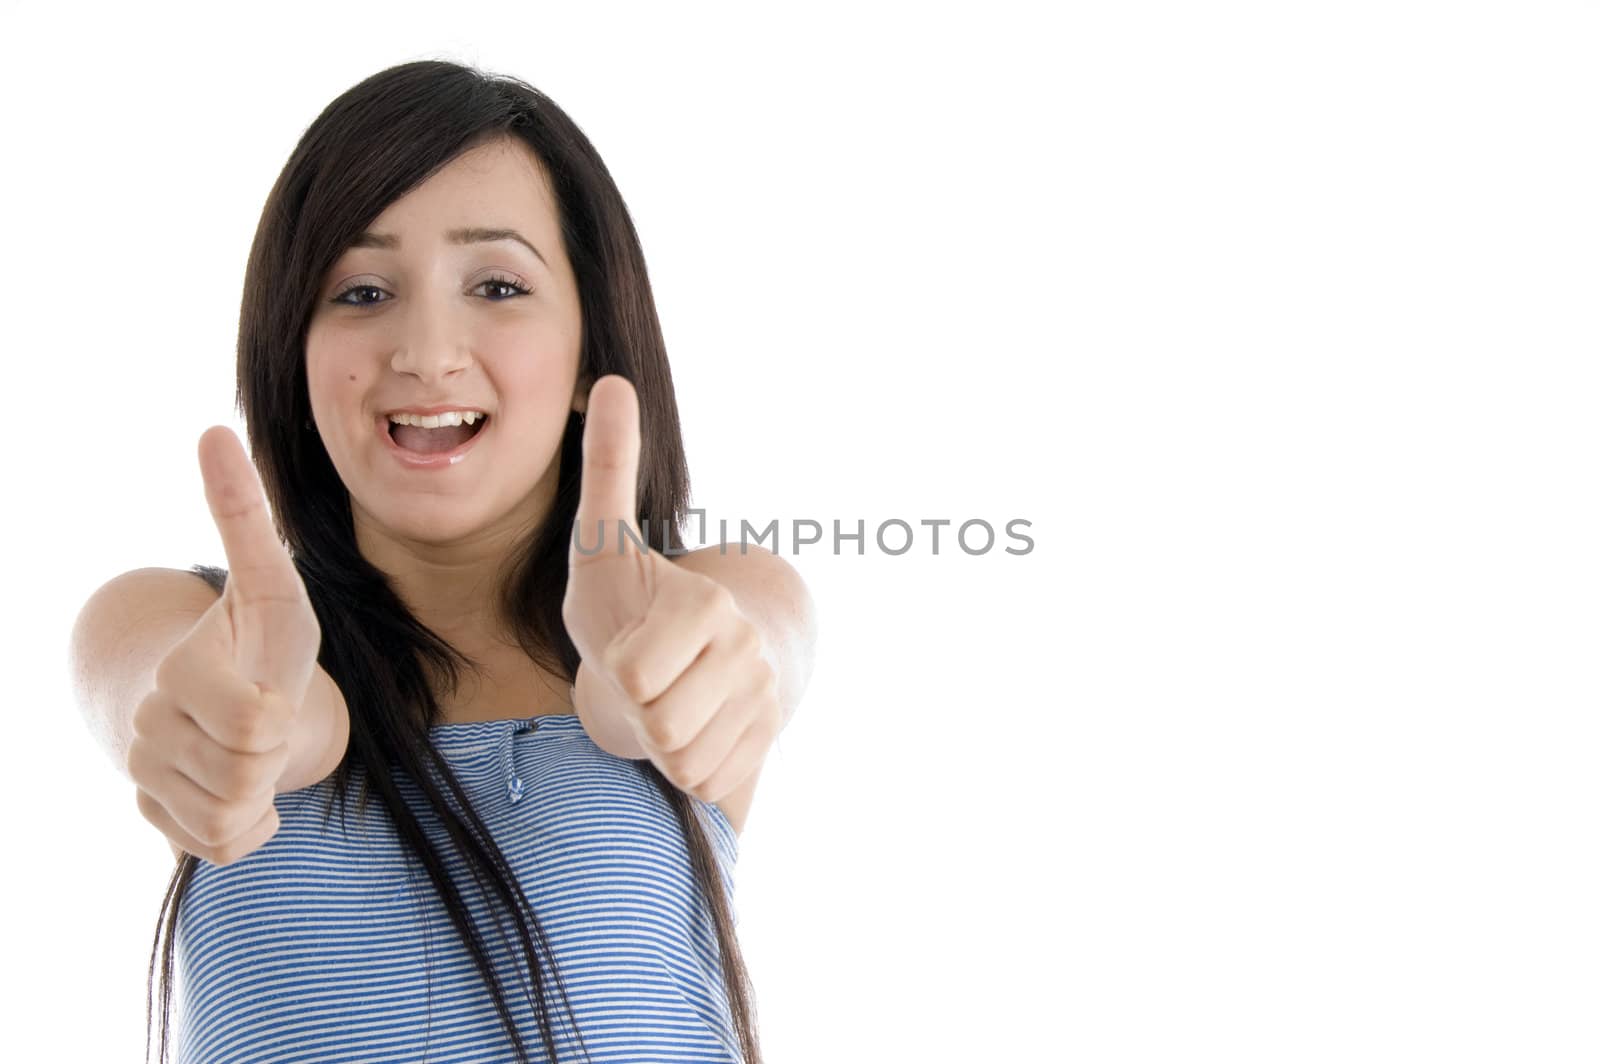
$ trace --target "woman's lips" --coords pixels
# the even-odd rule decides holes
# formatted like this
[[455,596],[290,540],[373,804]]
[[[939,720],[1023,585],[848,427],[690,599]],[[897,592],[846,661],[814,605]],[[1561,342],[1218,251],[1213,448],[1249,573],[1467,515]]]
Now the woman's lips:
[[390,431],[390,423],[386,414],[377,418],[377,430],[386,448],[402,466],[412,469],[426,470],[448,468],[459,463],[473,447],[488,431],[490,418],[485,417],[477,431],[460,445],[449,451],[423,454],[401,447],[394,439]]

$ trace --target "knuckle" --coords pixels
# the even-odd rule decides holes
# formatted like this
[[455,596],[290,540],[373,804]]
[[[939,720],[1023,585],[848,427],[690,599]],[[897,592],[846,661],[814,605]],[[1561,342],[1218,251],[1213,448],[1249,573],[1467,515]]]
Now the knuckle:
[[166,827],[161,818],[162,810],[159,802],[147,791],[142,786],[136,789],[136,804],[139,812],[148,822],[164,831]]
[[242,823],[254,822],[250,812],[241,802],[208,801],[196,820],[194,835],[203,844],[216,848],[222,847],[236,837],[242,829]]
[[176,654],[168,653],[157,665],[154,675],[155,682],[158,690],[170,691],[178,681],[182,672],[182,668]]
[[[124,766],[130,778],[137,784],[143,784],[146,780],[146,771],[148,763],[148,745],[142,736],[136,734],[130,743],[124,759]],[[139,794],[143,795],[145,791],[141,789]]]
[[225,728],[230,747],[236,750],[253,752],[272,748],[277,745],[280,726],[274,714],[258,702],[237,707],[229,712]]
[[661,760],[666,774],[682,787],[686,787],[692,782],[689,770],[691,766],[689,757],[683,751],[664,753]]
[[725,585],[708,579],[704,585],[703,600],[709,609],[724,613],[735,605],[734,595]]
[[217,777],[217,784],[222,793],[222,797],[231,801],[242,801],[259,792],[262,788],[256,755],[233,755],[226,758]]
[[167,709],[168,704],[159,689],[143,697],[135,707],[130,723],[135,738],[149,738],[157,730],[163,711]]
[[152,697],[148,694],[136,704],[130,716],[130,729],[132,736],[136,738],[147,733]]
[[761,654],[763,643],[759,630],[752,624],[747,621],[743,621],[738,625],[736,637],[736,645],[740,653],[748,657],[752,657],[765,661]]
[[647,678],[641,664],[635,660],[626,660],[617,663],[613,669],[613,674],[618,685],[631,700],[642,703],[647,695]]
[[[217,758],[219,749],[201,728],[190,729],[178,754],[177,765],[191,771],[197,766],[207,766]],[[194,770],[187,773],[194,776]]]
[[644,722],[644,729],[650,741],[660,749],[668,751],[676,750],[680,744],[677,740],[677,728],[662,714],[648,714]]
[[[249,723],[240,715],[232,713],[220,713],[213,710],[204,713],[205,729],[217,746],[224,750],[233,750],[241,748],[247,744],[250,737],[248,733]],[[194,712],[197,721],[202,720],[200,712]]]
[[227,839],[226,824],[220,815],[209,812],[195,819],[190,832],[196,840],[206,847],[215,847]]
[[669,754],[653,754],[650,759],[660,773],[681,790],[686,784],[679,767],[680,763],[677,758]]

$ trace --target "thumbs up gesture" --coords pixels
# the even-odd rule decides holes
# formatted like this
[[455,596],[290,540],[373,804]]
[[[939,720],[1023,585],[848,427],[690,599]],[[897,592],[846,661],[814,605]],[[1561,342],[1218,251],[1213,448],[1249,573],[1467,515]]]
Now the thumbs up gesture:
[[782,725],[775,670],[768,660],[760,630],[741,612],[731,592],[713,579],[681,567],[646,545],[636,521],[641,419],[635,389],[624,377],[608,374],[590,389],[584,427],[581,493],[569,556],[569,573],[562,614],[570,637],[596,681],[585,712],[620,717],[650,761],[679,789],[710,803],[719,801],[757,771]]
[[289,762],[291,725],[311,683],[321,639],[320,627],[301,579],[272,525],[258,479],[238,439],[225,427],[214,427],[202,435],[198,451],[207,500],[224,546],[230,572],[223,593],[155,669],[156,688],[135,708],[127,768],[137,787],[139,811],[178,847],[218,865],[230,864],[256,850],[276,833],[279,823],[274,804],[277,783]]

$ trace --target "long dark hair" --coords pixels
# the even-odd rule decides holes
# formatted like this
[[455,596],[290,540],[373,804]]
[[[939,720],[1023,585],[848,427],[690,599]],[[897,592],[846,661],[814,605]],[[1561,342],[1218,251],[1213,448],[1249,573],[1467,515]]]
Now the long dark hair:
[[[679,550],[688,494],[688,473],[669,367],[640,244],[626,206],[601,158],[577,125],[545,95],[518,79],[432,59],[381,70],[340,95],[307,128],[267,198],[247,263],[238,338],[237,393],[254,459],[279,530],[308,591],[323,633],[319,662],[340,687],[350,713],[349,748],[331,778],[341,802],[358,764],[363,768],[362,806],[374,791],[410,853],[420,860],[495,1001],[520,1062],[529,1060],[497,974],[440,855],[396,786],[394,773],[415,781],[469,866],[513,919],[532,973],[532,999],[545,1052],[558,1061],[538,958],[546,958],[569,1016],[572,1009],[540,925],[505,858],[428,736],[442,714],[434,690],[454,687],[476,664],[415,619],[380,571],[357,551],[348,494],[317,434],[307,430],[310,408],[304,359],[305,337],[322,278],[358,235],[388,206],[464,151],[505,136],[521,137],[542,163],[555,195],[564,246],[576,276],[582,316],[579,380],[620,373],[637,389],[641,420],[637,519],[654,550]],[[561,619],[571,533],[581,486],[581,423],[572,413],[561,444],[558,488],[548,517],[518,548],[498,590],[500,615],[534,662],[574,683],[580,659]],[[753,997],[709,840],[692,800],[646,760],[634,761],[673,808],[685,836],[696,881],[715,920],[730,1010],[746,1064],[760,1064]],[[161,954],[160,1061],[166,1061],[174,945],[179,907],[199,859],[187,853],[179,860],[158,916],[149,983]],[[204,565],[193,568],[220,593],[225,573]],[[147,982],[147,1036],[152,1017]]]

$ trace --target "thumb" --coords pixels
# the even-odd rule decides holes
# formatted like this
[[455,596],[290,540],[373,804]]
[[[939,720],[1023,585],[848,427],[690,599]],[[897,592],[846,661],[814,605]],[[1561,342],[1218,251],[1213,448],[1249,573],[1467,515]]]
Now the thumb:
[[[618,557],[620,540],[623,553],[638,553],[636,543],[645,541],[637,525],[637,485],[640,445],[639,407],[634,386],[622,376],[609,374],[596,381],[590,390],[584,419],[583,457],[577,518],[568,556],[573,566],[607,557]],[[624,536],[624,525],[635,539]]]
[[208,505],[223,544],[229,570],[226,590],[233,596],[231,619],[234,626],[236,663],[245,679],[295,697],[302,693],[320,637],[304,585],[272,522],[258,478],[236,435],[224,426],[213,426],[200,436],[199,459]]

